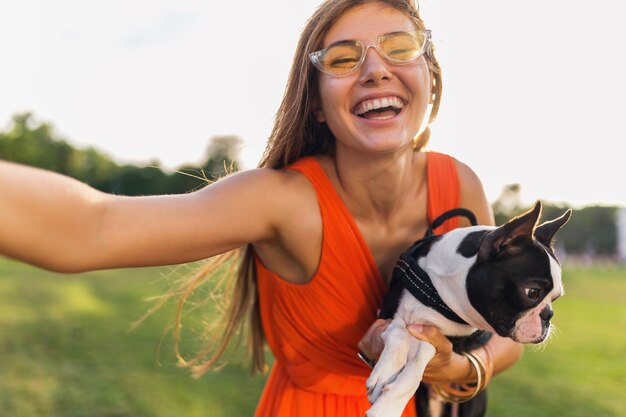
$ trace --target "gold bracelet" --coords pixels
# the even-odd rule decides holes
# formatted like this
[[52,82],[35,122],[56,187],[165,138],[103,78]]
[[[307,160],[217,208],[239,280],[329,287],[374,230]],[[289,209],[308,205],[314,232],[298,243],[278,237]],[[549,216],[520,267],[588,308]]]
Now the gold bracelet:
[[373,360],[366,356],[363,352],[359,350],[357,353],[358,358],[372,369],[375,367],[377,361],[375,360]]
[[480,393],[487,386],[487,372],[482,359],[471,353],[467,352],[461,353],[468,359],[476,371],[477,377],[477,382],[475,384],[458,384],[458,388],[454,386],[455,384],[432,385],[433,390],[440,396],[443,401],[454,403],[462,403],[470,400]]
[[484,382],[485,387],[488,385],[493,375],[494,367],[493,359],[492,354],[490,350],[486,344],[480,348],[486,353],[484,358],[475,354],[474,354],[478,359],[482,359],[481,362],[485,369],[485,384]]
[[476,384],[476,389],[478,393],[483,390],[487,385],[488,379],[487,375],[487,371],[483,360],[478,356],[473,353],[469,352],[465,352],[464,354],[472,363],[476,369],[478,375],[479,373],[480,375]]

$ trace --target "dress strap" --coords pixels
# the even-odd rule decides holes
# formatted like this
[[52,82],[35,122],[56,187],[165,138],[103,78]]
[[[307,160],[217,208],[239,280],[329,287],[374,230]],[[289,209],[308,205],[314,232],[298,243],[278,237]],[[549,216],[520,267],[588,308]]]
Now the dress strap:
[[[460,186],[455,159],[448,155],[435,152],[426,152],[427,164],[428,204],[428,222],[430,223],[446,211],[460,207]],[[457,217],[448,220],[433,231],[437,234],[442,234],[457,227],[459,222]]]

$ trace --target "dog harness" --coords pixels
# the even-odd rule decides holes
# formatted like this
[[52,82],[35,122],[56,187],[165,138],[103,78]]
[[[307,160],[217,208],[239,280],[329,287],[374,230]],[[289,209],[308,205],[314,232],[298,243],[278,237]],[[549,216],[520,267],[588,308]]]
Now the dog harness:
[[[432,244],[442,236],[433,233],[433,231],[451,217],[462,216],[467,217],[472,225],[477,225],[476,217],[471,211],[461,208],[457,208],[448,211],[436,218],[431,224],[423,238],[417,241],[406,251],[400,257],[394,269],[390,284],[389,297],[398,298],[402,289],[406,289],[424,305],[435,310],[450,320],[458,323],[467,325],[468,323],[451,310],[442,299],[425,270],[418,265],[418,256],[424,246]],[[399,299],[390,302],[396,306],[391,308],[396,311]],[[381,315],[388,315],[390,311],[381,311]],[[387,300],[384,305],[388,305]]]

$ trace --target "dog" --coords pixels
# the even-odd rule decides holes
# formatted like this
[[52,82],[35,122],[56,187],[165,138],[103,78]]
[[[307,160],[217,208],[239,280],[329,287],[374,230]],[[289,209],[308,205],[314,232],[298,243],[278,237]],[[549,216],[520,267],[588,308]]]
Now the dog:
[[419,387],[425,367],[435,354],[435,348],[430,344],[412,337],[407,330],[408,325],[414,323],[435,325],[448,337],[465,337],[485,332],[494,333],[521,343],[539,344],[548,337],[551,328],[552,302],[563,294],[560,264],[554,252],[554,237],[557,231],[566,224],[572,214],[570,209],[556,219],[538,225],[542,207],[539,200],[532,209],[499,227],[487,226],[474,226],[456,229],[442,235],[433,235],[414,245],[400,258],[394,271],[394,279],[398,275],[419,286],[421,281],[432,281],[430,288],[409,291],[406,286],[393,286],[385,300],[383,312],[393,319],[382,334],[384,348],[366,383],[371,408],[367,412],[367,417],[396,417],[401,415],[406,405]]

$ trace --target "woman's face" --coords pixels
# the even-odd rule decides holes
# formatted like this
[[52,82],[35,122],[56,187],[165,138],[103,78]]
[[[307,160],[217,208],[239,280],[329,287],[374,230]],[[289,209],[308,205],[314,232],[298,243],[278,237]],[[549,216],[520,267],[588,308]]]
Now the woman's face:
[[[336,137],[338,153],[343,148],[361,152],[391,152],[404,149],[411,144],[421,125],[428,107],[430,94],[430,76],[427,63],[423,55],[409,65],[394,65],[389,63],[373,48],[368,48],[363,64],[357,71],[347,76],[337,78],[320,72],[319,84],[320,102],[315,115],[318,121],[325,122]],[[324,39],[324,48],[335,42],[343,40],[358,40],[367,45],[375,45],[379,36],[395,32],[404,31],[409,32],[417,29],[411,20],[398,10],[380,3],[369,3],[353,9],[341,17],[332,27]],[[383,97],[397,109],[381,112],[364,112],[375,99],[384,104]]]

